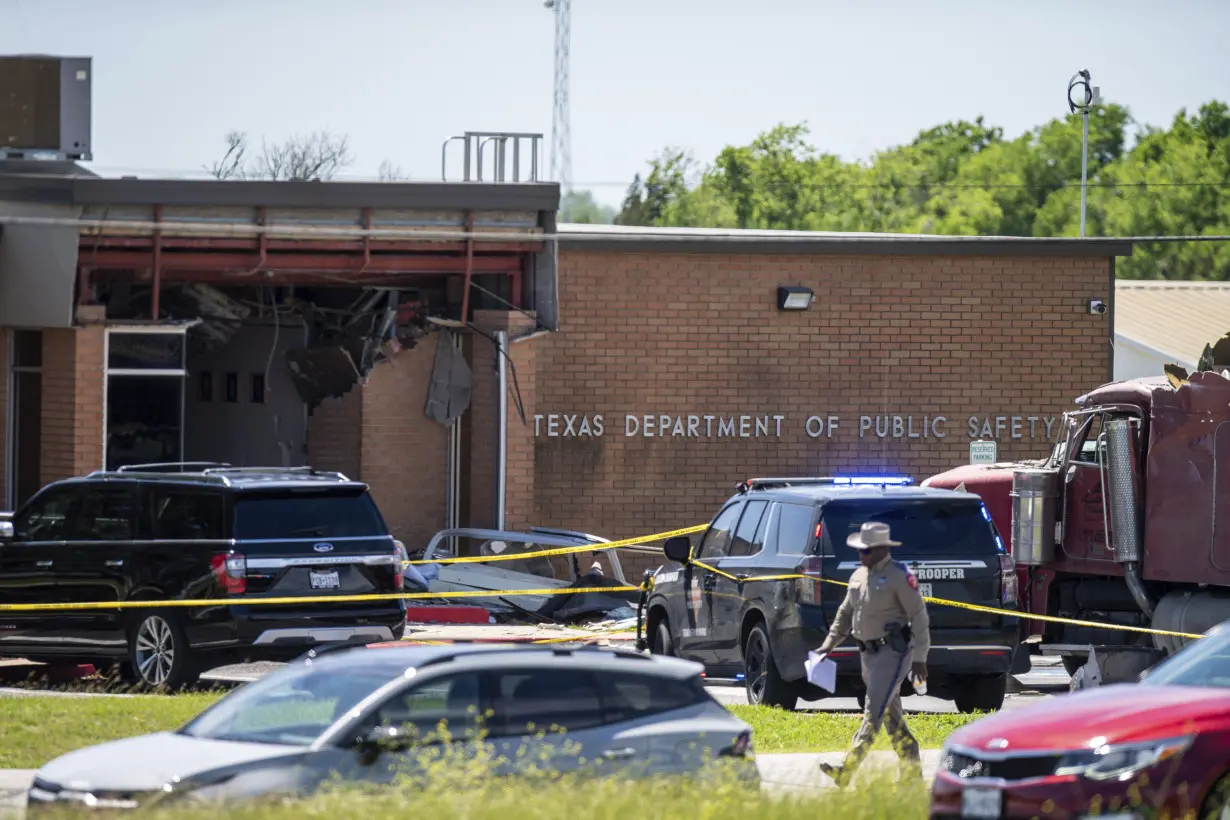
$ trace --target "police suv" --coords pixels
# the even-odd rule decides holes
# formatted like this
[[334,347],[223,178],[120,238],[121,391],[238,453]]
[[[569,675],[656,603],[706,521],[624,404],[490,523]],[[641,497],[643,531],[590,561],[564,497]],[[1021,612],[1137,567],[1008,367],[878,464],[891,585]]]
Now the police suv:
[[[889,524],[893,540],[903,543],[891,553],[916,575],[923,596],[1016,611],[1019,601],[1014,564],[979,497],[968,493],[912,486],[909,478],[841,477],[833,478],[764,478],[745,481],[717,514],[693,550],[689,537],[670,538],[663,547],[669,562],[655,571],[653,587],[642,603],[645,643],[652,652],[703,662],[710,677],[743,679],[750,702],[793,709],[799,698],[810,701],[829,696],[864,698],[858,651],[851,638],[829,656],[839,665],[836,692],[831,695],[807,683],[803,661],[823,640],[846,592],[843,585],[859,565],[858,553],[847,545],[847,538],[869,520]],[[953,700],[961,712],[1001,708],[1009,674],[1028,670],[1028,654],[1020,649],[1017,617],[929,603],[932,645],[928,661],[928,695]],[[740,580],[732,580],[693,564],[694,559]],[[757,576],[803,575],[798,578],[757,581]],[[907,681],[902,694],[914,693]]]

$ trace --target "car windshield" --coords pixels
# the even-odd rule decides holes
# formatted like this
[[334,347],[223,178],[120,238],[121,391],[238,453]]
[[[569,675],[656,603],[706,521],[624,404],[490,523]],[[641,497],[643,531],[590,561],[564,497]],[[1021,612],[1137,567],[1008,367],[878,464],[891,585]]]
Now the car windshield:
[[387,669],[339,672],[335,666],[327,671],[305,664],[294,664],[238,689],[184,727],[181,734],[206,739],[302,746],[309,745],[351,708],[396,676]]
[[825,505],[822,520],[822,540],[828,553],[846,561],[858,561],[858,553],[847,545],[848,536],[858,532],[865,522],[873,521],[889,524],[892,539],[903,544],[892,553],[899,558],[939,555],[945,558],[994,555],[998,550],[994,530],[979,501],[953,500],[896,501],[876,500],[872,501],[835,501]]
[[1179,652],[1159,664],[1149,672],[1142,685],[1161,685],[1230,688],[1230,629],[1224,624],[1211,631],[1204,638],[1191,642]]

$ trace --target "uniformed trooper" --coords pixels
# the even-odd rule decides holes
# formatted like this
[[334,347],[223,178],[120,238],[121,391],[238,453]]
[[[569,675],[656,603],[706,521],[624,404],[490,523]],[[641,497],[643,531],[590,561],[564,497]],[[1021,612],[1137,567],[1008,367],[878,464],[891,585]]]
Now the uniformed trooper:
[[885,727],[902,762],[917,776],[922,776],[919,745],[906,725],[900,695],[902,683],[911,672],[916,680],[926,680],[926,659],[930,648],[929,619],[917,579],[902,562],[892,561],[889,550],[901,544],[892,540],[889,525],[867,521],[859,532],[848,537],[847,544],[860,552],[860,567],[852,573],[845,597],[836,614],[828,635],[817,651],[825,655],[852,634],[860,650],[862,678],[866,687],[863,723],[855,735],[851,749],[842,765],[821,764],[821,769],[840,786],[845,787],[869,751],[881,726]]

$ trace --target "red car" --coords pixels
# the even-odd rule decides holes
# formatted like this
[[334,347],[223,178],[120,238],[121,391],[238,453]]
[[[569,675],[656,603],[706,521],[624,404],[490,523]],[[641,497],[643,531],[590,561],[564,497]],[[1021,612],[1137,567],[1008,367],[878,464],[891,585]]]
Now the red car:
[[932,789],[931,818],[1041,818],[1060,820],[1091,817],[1127,820],[1230,820],[1230,629],[1227,621],[1152,669],[1140,683],[1120,684],[1047,699],[1035,705],[1003,711],[960,729],[948,738]]

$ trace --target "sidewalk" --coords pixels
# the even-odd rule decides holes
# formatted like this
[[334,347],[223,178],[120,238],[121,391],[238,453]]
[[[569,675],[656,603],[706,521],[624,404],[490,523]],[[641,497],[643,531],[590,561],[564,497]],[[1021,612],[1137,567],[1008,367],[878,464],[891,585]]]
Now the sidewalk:
[[[817,790],[834,786],[832,781],[820,772],[818,765],[822,762],[838,765],[844,758],[845,752],[816,753],[758,754],[757,761],[764,790],[773,793],[786,793]],[[895,767],[898,761],[894,752],[878,751],[870,754],[855,777],[855,782],[868,773],[879,769]],[[933,779],[941,759],[941,751],[937,749],[922,750],[923,773],[928,783]]]
[[[844,756],[843,752],[823,753],[763,754],[756,756],[764,790],[771,793],[794,793],[832,787],[831,781],[819,772],[818,765],[821,761],[839,765]],[[34,770],[0,769],[0,815],[9,816],[16,810],[24,809],[26,792],[35,774]],[[881,767],[892,767],[897,761],[893,752],[873,752],[860,770],[860,776]],[[929,781],[934,775],[940,759],[940,750],[924,750],[922,754],[924,775]]]

